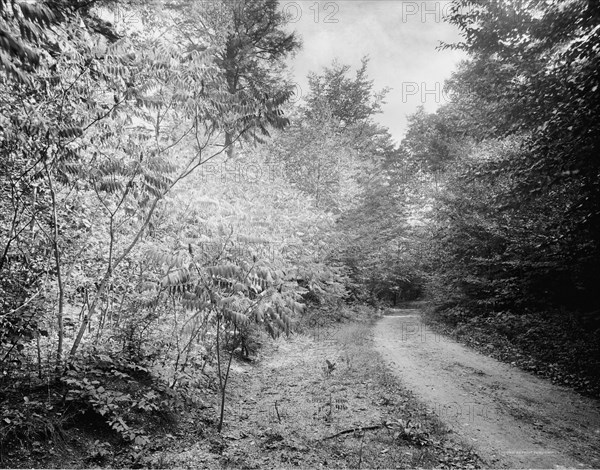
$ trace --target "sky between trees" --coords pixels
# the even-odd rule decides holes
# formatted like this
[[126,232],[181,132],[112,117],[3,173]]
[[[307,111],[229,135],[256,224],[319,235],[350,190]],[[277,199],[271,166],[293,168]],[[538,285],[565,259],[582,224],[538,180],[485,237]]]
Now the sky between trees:
[[458,62],[467,56],[461,51],[437,51],[440,41],[451,43],[459,39],[458,29],[442,20],[449,7],[450,1],[394,0],[373,0],[301,1],[280,0],[281,9],[293,16],[289,28],[295,30],[302,36],[303,48],[288,63],[301,94],[306,95],[308,88],[307,73],[318,71],[327,66],[336,58],[342,63],[358,67],[363,56],[368,55],[370,59],[369,75],[374,81],[375,89],[391,87],[382,113],[376,120],[388,128],[396,141],[400,142],[407,128],[407,115],[414,113],[420,104],[428,111],[433,111],[447,100],[440,89]]

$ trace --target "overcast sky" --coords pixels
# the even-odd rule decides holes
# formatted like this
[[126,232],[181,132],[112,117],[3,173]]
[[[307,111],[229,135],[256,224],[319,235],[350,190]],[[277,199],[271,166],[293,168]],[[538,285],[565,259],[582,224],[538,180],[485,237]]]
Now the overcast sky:
[[301,35],[304,48],[289,63],[293,75],[303,93],[308,89],[306,75],[311,71],[319,72],[336,58],[342,63],[351,65],[354,71],[360,64],[360,58],[367,54],[371,59],[368,71],[376,90],[389,86],[393,90],[388,94],[383,114],[377,117],[378,121],[387,127],[394,138],[399,142],[406,130],[406,115],[411,114],[420,104],[424,104],[427,110],[432,111],[445,100],[441,88],[444,81],[464,55],[458,52],[435,50],[440,41],[453,42],[459,39],[457,30],[441,20],[448,7],[448,1],[396,0],[347,0],[325,1],[305,0],[280,0],[282,9],[291,15],[292,22],[289,26]]

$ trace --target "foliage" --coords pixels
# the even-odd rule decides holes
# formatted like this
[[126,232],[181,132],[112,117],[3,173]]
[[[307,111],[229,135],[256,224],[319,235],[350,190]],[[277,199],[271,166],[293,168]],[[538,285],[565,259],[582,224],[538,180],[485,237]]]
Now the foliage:
[[311,73],[308,77],[310,90],[306,100],[305,115],[310,120],[319,121],[331,117],[342,128],[359,124],[363,124],[371,120],[374,115],[380,113],[384,103],[383,99],[389,90],[385,89],[378,92],[373,92],[373,81],[368,79],[367,72],[369,58],[365,56],[361,61],[361,66],[357,69],[354,79],[346,77],[351,67],[334,61],[330,67],[326,67],[321,74]]
[[371,166],[369,162],[359,160],[358,152],[352,148],[348,138],[337,133],[335,122],[330,122],[318,124],[312,123],[307,126],[302,122],[295,122],[269,145],[269,151],[277,165],[281,166],[291,184],[312,197],[317,208],[339,214],[354,204],[355,199],[361,188],[359,181]]
[[[335,62],[320,73],[312,73],[309,77],[310,90],[305,103],[287,131],[278,135],[269,148],[271,159],[284,165],[286,177],[295,187],[312,196],[317,206],[338,216],[337,230],[328,237],[333,248],[326,259],[331,266],[342,265],[347,276],[345,283],[355,294],[359,291],[376,291],[383,271],[385,277],[394,269],[382,268],[379,255],[388,259],[386,248],[378,244],[382,240],[374,239],[379,230],[373,228],[388,219],[384,210],[375,209],[386,205],[389,210],[402,210],[397,202],[392,203],[382,202],[388,183],[387,165],[397,156],[395,145],[386,129],[374,123],[373,118],[381,109],[386,91],[373,92],[373,84],[367,74],[368,59],[364,58],[354,78],[347,77],[350,67]],[[390,274],[390,287],[399,279]]]
[[179,41],[189,50],[203,50],[208,42],[215,50],[214,60],[226,85],[225,92],[242,105],[245,112],[230,117],[224,124],[225,132],[225,143],[230,159],[233,154],[233,144],[240,139],[263,143],[265,138],[269,136],[269,128],[283,129],[288,123],[288,119],[284,116],[283,105],[292,96],[292,87],[284,73],[284,61],[300,47],[297,35],[286,31],[287,20],[275,0],[240,0],[230,1],[220,0],[215,2],[202,3],[185,1],[170,6],[177,16],[178,20],[174,28]]
[[453,104],[440,107],[436,113],[427,114],[422,106],[413,114],[408,117],[408,129],[405,137],[402,142],[402,147],[410,154],[410,158],[406,160],[406,165],[418,166],[429,173],[436,173],[443,172],[469,148],[469,139],[465,137],[471,134],[471,129],[466,130],[464,121]]
[[304,104],[292,121],[291,128],[278,136],[270,150],[274,161],[284,163],[288,180],[313,197],[317,206],[337,214],[342,213],[354,207],[363,190],[369,183],[369,177],[374,171],[378,160],[394,146],[386,129],[373,122],[373,116],[380,112],[387,89],[377,92],[373,91],[373,83],[367,76],[368,58],[364,57],[353,79],[347,76],[351,66],[340,64],[336,61],[320,73],[309,73],[309,91]]
[[486,136],[477,128],[471,134],[477,139],[511,135],[505,140],[492,141],[476,149],[457,166],[447,182],[437,223],[441,230],[438,253],[446,261],[435,286],[447,285],[450,275],[454,302],[459,295],[465,301],[493,309],[506,307],[555,308],[561,305],[569,309],[587,311],[597,309],[599,300],[595,288],[598,278],[598,165],[594,155],[597,147],[597,90],[598,30],[594,2],[528,2],[520,5],[500,2],[467,2],[455,1],[449,21],[461,28],[465,41],[455,46],[466,50],[472,55],[448,84],[456,99],[449,106],[459,110],[472,109],[476,117],[481,109],[490,114],[481,121],[490,125]]
[[424,230],[419,219],[420,212],[427,209],[428,184],[433,184],[433,179],[409,158],[409,154],[403,147],[396,149],[389,144],[378,148],[376,162],[371,168],[369,178],[363,182],[362,190],[356,198],[354,205],[344,212],[338,222],[343,241],[335,255],[349,267],[353,284],[353,298],[376,303],[380,301],[395,303],[400,300],[414,299],[420,295],[423,285],[424,253]]
[[60,380],[67,387],[63,398],[67,404],[81,406],[80,412],[84,413],[89,409],[101,416],[112,429],[125,440],[142,447],[149,443],[147,432],[139,423],[136,427],[127,421],[136,419],[135,414],[141,412],[147,415],[151,415],[157,411],[167,412],[172,409],[172,402],[170,398],[177,396],[167,387],[160,387],[160,383],[156,388],[141,387],[139,381],[134,379],[135,374],[148,374],[148,370],[142,366],[113,359],[104,355],[87,363],[73,364],[71,368]]
[[[11,49],[5,66],[19,76],[0,83],[0,144],[2,152],[0,214],[5,223],[0,231],[0,389],[15,391],[30,381],[65,385],[65,401],[51,406],[77,406],[102,416],[111,428],[127,440],[143,446],[147,441],[143,423],[137,422],[136,414],[176,408],[182,399],[197,400],[218,381],[223,400],[232,354],[252,333],[251,322],[264,326],[273,336],[290,333],[304,310],[303,294],[318,290],[333,297],[343,290],[327,266],[314,261],[320,233],[315,229],[302,240],[297,234],[308,219],[325,228],[331,221],[323,214],[310,208],[306,197],[288,188],[282,179],[267,184],[205,184],[199,170],[209,168],[236,141],[254,129],[266,133],[269,125],[281,127],[283,116],[280,108],[290,93],[274,87],[283,68],[268,68],[298,46],[294,36],[280,32],[284,20],[270,1],[271,23],[257,13],[264,2],[247,2],[245,9],[228,11],[242,23],[208,32],[195,30],[190,39],[201,47],[175,42],[173,33],[157,37],[146,27],[163,19],[161,11],[132,3],[122,7],[140,14],[141,28],[115,24],[114,31],[99,20],[114,6],[108,1],[82,10],[86,18],[66,8],[51,19],[45,6],[34,4],[45,27],[36,41],[17,37],[16,23],[24,21],[32,28],[37,17],[15,16],[2,3],[2,25],[21,42]],[[271,56],[259,58],[247,43],[225,68],[223,47],[246,33],[246,26],[273,49]],[[130,383],[129,366],[147,375],[147,383],[134,392],[121,389],[119,382]],[[245,75],[237,92],[229,93],[228,72]],[[26,422],[28,415],[9,402],[6,411]],[[256,154],[246,164],[267,165]],[[173,23],[165,21],[163,31],[173,31]],[[40,47],[25,58],[26,47]],[[230,352],[229,364],[222,364],[223,354]],[[262,26],[274,27],[261,37]],[[264,83],[253,79],[264,72]]]

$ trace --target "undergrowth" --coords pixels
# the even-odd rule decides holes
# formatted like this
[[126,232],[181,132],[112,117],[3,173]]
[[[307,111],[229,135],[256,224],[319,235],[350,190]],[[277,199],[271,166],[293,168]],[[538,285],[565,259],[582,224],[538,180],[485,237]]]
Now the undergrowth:
[[[11,467],[43,465],[44,458],[51,460],[55,457],[62,463],[60,453],[67,454],[74,444],[74,437],[81,438],[82,434],[95,437],[80,457],[87,462],[107,463],[109,457],[113,457],[115,447],[122,450],[122,465],[132,465],[147,449],[153,434],[171,428],[176,421],[174,413],[182,411],[190,397],[170,387],[163,381],[153,375],[148,368],[122,359],[99,354],[70,364],[64,373],[56,375],[44,383],[14,381],[2,383],[0,400],[3,412],[0,424],[0,464]],[[112,464],[118,464],[113,458]]]

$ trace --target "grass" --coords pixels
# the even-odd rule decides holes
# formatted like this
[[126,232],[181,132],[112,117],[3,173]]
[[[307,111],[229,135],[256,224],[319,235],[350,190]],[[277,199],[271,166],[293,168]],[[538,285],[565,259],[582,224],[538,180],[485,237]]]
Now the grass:
[[470,449],[452,441],[442,423],[409,393],[388,370],[373,346],[371,322],[338,324],[333,331],[314,330],[268,346],[264,359],[256,364],[237,364],[233,374],[225,427],[221,436],[215,435],[201,442],[195,441],[182,442],[174,449],[151,456],[144,462],[147,466],[167,468],[254,468],[294,467],[307,468],[478,468],[479,460]]
[[60,440],[31,440],[32,444],[14,450],[2,466],[17,468],[200,468],[238,468],[253,469],[291,467],[302,468],[479,468],[480,462],[471,449],[451,440],[443,424],[402,386],[373,347],[373,324],[378,315],[376,310],[365,308],[345,318],[353,318],[351,322],[330,321],[287,339],[272,341],[262,338],[265,345],[255,361],[234,361],[225,412],[225,425],[221,434],[215,432],[219,406],[216,391],[206,388],[201,403],[193,403],[174,411],[159,425],[153,421],[148,423],[150,443],[140,448],[121,442],[98,416],[77,415],[62,423]]

